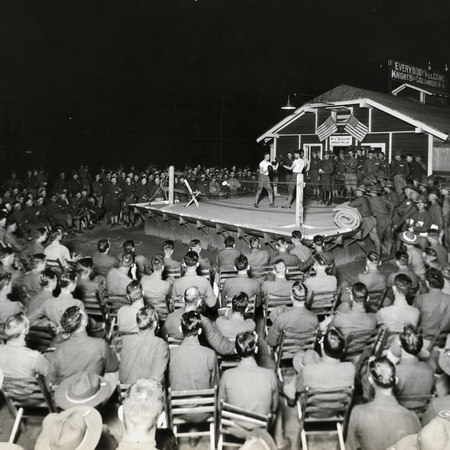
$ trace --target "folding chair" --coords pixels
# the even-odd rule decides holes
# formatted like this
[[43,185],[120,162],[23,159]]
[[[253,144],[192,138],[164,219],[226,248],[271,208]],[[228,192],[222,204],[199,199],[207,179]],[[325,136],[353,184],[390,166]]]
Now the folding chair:
[[435,392],[431,394],[415,395],[403,395],[395,396],[398,402],[403,406],[411,411],[415,412],[419,418],[421,420],[427,409],[429,404],[434,397],[437,397]]
[[335,309],[337,305],[337,301],[338,295],[337,291],[318,292],[312,291],[310,297],[306,300],[305,304],[306,308],[320,317],[330,315]]
[[376,341],[379,333],[379,329],[375,329],[371,330],[351,331],[346,337],[346,349],[343,358],[344,361],[354,361],[357,357],[361,355],[366,348],[372,348]]
[[390,288],[386,287],[383,289],[370,291],[369,294],[369,300],[365,303],[365,307],[368,313],[369,312],[376,312],[383,307],[384,302],[387,296],[387,294],[389,289]]
[[219,275],[219,288],[220,292],[222,291],[224,282],[228,279],[235,278],[237,275],[237,271],[235,270],[220,270]]
[[293,280],[303,282],[304,278],[304,272],[301,271],[298,266],[287,266],[286,269],[286,279],[289,280]]
[[427,348],[427,350],[431,352],[431,351],[435,346],[439,348],[444,348],[445,346],[447,337],[449,333],[448,331],[442,331],[440,327],[438,327],[436,331]]
[[111,328],[111,320],[108,306],[101,300],[104,299],[103,295],[97,291],[92,295],[85,295],[82,300],[84,304],[87,315],[101,325],[95,328],[97,329],[89,329],[89,333],[98,333],[103,331],[107,337],[108,336]]
[[175,279],[177,279],[181,277],[181,268],[179,267],[177,268],[170,268],[172,269],[165,268],[163,274],[163,278],[166,278],[164,279],[171,277]]
[[160,323],[165,321],[169,312],[170,307],[167,296],[161,297],[149,296],[144,293],[144,304],[153,306],[157,312],[159,317]]
[[110,343],[110,347],[114,350],[118,357],[120,358],[120,354],[122,350],[123,337],[126,336],[135,335],[138,333],[125,333],[119,332],[116,325],[115,324],[112,330],[112,339]]
[[315,330],[303,332],[291,332],[283,329],[280,342],[276,348],[274,355],[276,363],[275,366],[275,371],[281,381],[283,382],[283,372],[284,368],[282,366],[283,363],[288,363],[290,368],[292,368],[292,361],[294,357],[298,352],[303,350],[314,349],[318,340],[320,333],[319,329],[315,329]]
[[255,279],[262,284],[262,283],[265,279],[268,273],[270,272],[271,268],[270,266],[266,265],[267,266],[256,267],[252,267],[250,268],[250,272],[249,274],[250,278]]
[[218,355],[218,361],[220,373],[222,375],[226,370],[237,367],[241,361],[241,357],[239,355],[235,354],[236,355]]
[[56,259],[46,259],[46,267],[49,269],[53,270],[58,276],[59,277],[64,270],[64,267],[60,260],[58,258]]
[[132,384],[127,384],[119,383],[117,386],[117,390],[119,397],[120,401],[123,402],[123,399],[124,401],[128,389],[131,385]]
[[111,317],[116,317],[117,315],[117,311],[123,306],[127,306],[131,305],[131,301],[129,300],[127,296],[111,295],[109,295],[105,297],[106,306],[107,304]]
[[30,417],[38,417],[42,419],[48,414],[56,411],[56,406],[42,376],[38,375],[34,378],[11,378],[5,377],[3,382],[2,391],[6,401],[9,410],[15,419],[11,434],[9,439],[9,443],[13,443],[16,437],[18,429],[22,422],[22,419],[26,419]]
[[170,350],[170,348],[175,348],[179,346],[183,341],[182,339],[178,339],[174,337],[170,336],[167,337],[167,342]]
[[32,349],[39,351],[43,353],[51,351],[53,340],[56,336],[56,332],[49,326],[31,326],[26,339],[27,346]]
[[293,302],[290,296],[277,296],[272,294],[268,294],[264,297],[263,312],[264,326],[265,336],[267,336],[268,332],[269,325],[271,324],[270,313],[276,308],[280,306],[292,306]]
[[[210,448],[214,450],[216,446],[216,433],[218,422],[218,387],[214,385],[214,388],[209,389],[186,391],[172,391],[170,387],[168,388],[167,399],[167,417],[168,427],[172,429],[177,439],[181,437],[198,437],[209,436],[210,440]],[[196,415],[207,415],[206,419],[200,422],[192,421],[190,417]],[[193,431],[189,431],[189,424],[193,424],[201,429]],[[181,431],[186,427],[187,431]]]
[[184,299],[182,296],[172,296],[172,297],[169,302],[168,306],[168,310],[170,314],[171,313],[178,309],[179,309],[185,306]]
[[193,204],[193,201],[198,208],[199,206],[199,202],[198,204],[197,197],[202,193],[199,191],[192,191],[191,187],[190,187],[189,183],[185,178],[184,183],[189,193],[190,199],[188,203],[187,202],[186,207],[189,207],[192,202]]
[[[307,435],[337,435],[340,449],[345,450],[344,435],[349,415],[354,389],[352,385],[348,387],[332,389],[315,389],[307,387],[297,403],[300,423],[300,440],[298,447],[307,450]],[[328,430],[324,429],[326,425],[332,428]]]
[[258,428],[264,429],[268,431],[271,419],[271,414],[265,415],[260,414],[240,408],[225,402],[221,399],[219,406],[219,425],[218,450],[221,450],[225,447],[240,448],[245,441],[245,434],[247,434],[249,429]]

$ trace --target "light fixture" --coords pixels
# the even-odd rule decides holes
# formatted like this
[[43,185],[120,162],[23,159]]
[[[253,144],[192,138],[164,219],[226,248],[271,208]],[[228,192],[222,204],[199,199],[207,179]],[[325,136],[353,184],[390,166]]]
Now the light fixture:
[[[286,110],[292,110],[296,109],[296,107],[292,105],[291,106],[290,100],[290,96],[292,93],[292,92],[288,94],[288,97],[286,105],[282,106],[281,109]],[[293,93],[294,95],[295,97],[295,93]]]

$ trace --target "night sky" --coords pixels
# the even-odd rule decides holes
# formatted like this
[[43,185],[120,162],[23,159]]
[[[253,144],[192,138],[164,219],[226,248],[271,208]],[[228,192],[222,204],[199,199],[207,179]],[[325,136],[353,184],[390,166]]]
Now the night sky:
[[[3,0],[0,5],[0,110],[3,123],[25,121],[25,137],[3,136],[2,146],[8,161],[15,161],[15,156],[33,146],[34,156],[48,162],[50,154],[56,154],[54,147],[65,148],[69,160],[75,161],[80,153],[117,162],[124,147],[141,160],[143,155],[159,163],[170,163],[171,156],[182,161],[219,163],[221,114],[221,103],[223,97],[223,163],[230,164],[240,157],[245,164],[258,158],[262,147],[254,142],[257,137],[287,114],[280,109],[290,90],[301,94],[295,102],[296,106],[342,83],[387,92],[387,59],[394,59],[425,67],[430,60],[433,70],[443,70],[446,63],[450,64],[448,21],[450,6],[446,1],[302,0],[292,1],[178,0],[174,1],[94,0]],[[31,130],[29,121],[52,123],[46,132]],[[55,130],[65,130],[65,120],[75,124],[68,133],[59,131],[54,142]],[[105,121],[108,125],[107,145],[102,137]]]

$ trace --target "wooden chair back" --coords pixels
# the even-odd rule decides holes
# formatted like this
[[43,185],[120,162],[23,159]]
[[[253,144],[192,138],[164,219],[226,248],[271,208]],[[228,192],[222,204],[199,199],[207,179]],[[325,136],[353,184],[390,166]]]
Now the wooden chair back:
[[239,438],[246,433],[244,432],[254,428],[259,428],[268,430],[271,420],[271,415],[264,415],[243,409],[225,402],[221,399],[219,406],[219,425],[218,446],[218,450],[222,450],[224,447],[229,448],[240,448],[245,440],[246,439],[242,439],[241,442],[236,442],[238,437]]
[[117,316],[117,311],[123,306],[127,306],[131,305],[131,301],[129,300],[127,296],[112,295],[109,295],[105,296],[105,302],[108,307],[110,314],[113,318]]
[[368,301],[365,302],[365,307],[368,313],[369,312],[376,312],[383,307],[389,288],[385,286],[385,288],[377,290],[373,290],[369,292],[369,297]]
[[290,296],[278,296],[271,294],[267,294],[264,298],[263,309],[264,329],[267,336],[268,328],[271,324],[270,313],[276,308],[280,306],[292,306],[293,302]]
[[[354,391],[353,385],[348,387],[332,389],[315,389],[306,387],[305,392],[301,397],[299,403],[299,415],[301,432],[300,435],[302,449],[307,450],[307,435],[322,435],[326,434],[337,435],[341,450],[345,450],[344,437],[344,432],[348,419]],[[329,431],[323,430],[324,424],[331,424],[335,426]]]
[[284,329],[281,336],[281,340],[275,351],[275,359],[276,363],[275,367],[275,371],[277,374],[282,364],[282,363],[287,361],[292,363],[292,360],[297,353],[303,350],[314,349],[317,343],[320,333],[319,329],[315,329],[315,330],[303,332],[291,332]]
[[315,313],[318,317],[324,316],[328,316],[335,310],[338,296],[336,291],[318,292],[312,291],[311,294],[305,303],[306,308]]
[[50,326],[31,326],[26,338],[26,342],[28,347],[34,350],[40,351],[42,353],[49,351],[52,346],[56,333]]
[[[209,389],[186,391],[172,391],[169,386],[167,396],[167,421],[168,427],[172,429],[176,437],[198,437],[209,436],[210,440],[210,448],[214,450],[216,447],[216,432],[218,424],[218,387],[214,385],[214,388]],[[207,418],[202,423],[204,427],[199,426],[196,430],[191,430],[189,426],[188,428],[190,417],[198,415],[205,415]],[[192,422],[198,425],[200,423]]]
[[346,337],[346,348],[344,356],[344,360],[346,361],[363,353],[364,349],[369,348],[373,348],[376,341],[379,333],[379,329],[375,329],[371,330],[351,331]]
[[50,413],[56,412],[56,406],[42,376],[38,375],[34,378],[13,378],[5,377],[3,382],[2,391],[5,398],[9,410],[15,419],[10,437],[9,442],[13,443],[22,420],[31,417],[37,417],[43,420],[44,417]]

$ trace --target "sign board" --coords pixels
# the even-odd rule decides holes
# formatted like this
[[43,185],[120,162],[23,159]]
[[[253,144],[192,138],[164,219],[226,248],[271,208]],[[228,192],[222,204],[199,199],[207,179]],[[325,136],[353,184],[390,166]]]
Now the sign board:
[[433,159],[432,170],[433,174],[439,175],[443,175],[447,176],[450,175],[450,144],[446,143],[434,142],[433,147]]
[[390,80],[405,83],[411,84],[430,90],[443,93],[447,93],[447,76],[444,72],[432,71],[427,69],[393,60],[389,60],[388,63]]
[[331,146],[351,146],[352,144],[352,136],[348,135],[350,136],[330,136],[330,141],[329,141]]

